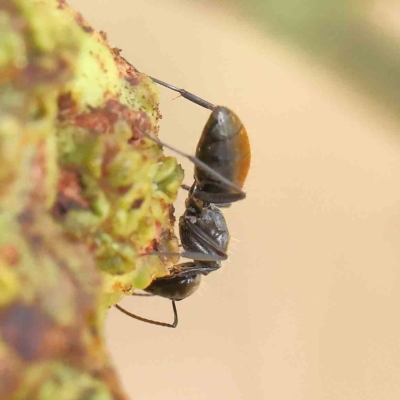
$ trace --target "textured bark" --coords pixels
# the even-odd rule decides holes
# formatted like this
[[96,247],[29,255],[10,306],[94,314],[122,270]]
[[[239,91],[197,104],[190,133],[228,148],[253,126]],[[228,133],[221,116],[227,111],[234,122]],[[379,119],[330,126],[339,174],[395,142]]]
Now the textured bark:
[[102,336],[104,319],[107,308],[137,288],[147,287],[153,277],[166,275],[166,263],[154,256],[138,257],[155,248],[176,252],[177,241],[173,233],[173,202],[183,177],[183,171],[174,158],[164,156],[160,148],[142,136],[143,131],[157,135],[159,114],[156,88],[150,79],[137,71],[121,57],[118,49],[109,48],[105,34],[93,30],[84,19],[63,1],[1,0],[0,5],[0,342],[0,399],[95,399],[126,398],[108,359]]

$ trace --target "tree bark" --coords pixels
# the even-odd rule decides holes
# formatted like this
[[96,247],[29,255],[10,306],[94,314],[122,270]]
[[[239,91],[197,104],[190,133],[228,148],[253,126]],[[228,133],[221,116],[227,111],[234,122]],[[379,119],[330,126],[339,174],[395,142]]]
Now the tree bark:
[[158,135],[158,95],[154,84],[147,76],[140,73],[120,56],[120,50],[108,47],[105,33],[96,31],[62,0],[2,0],[0,4],[0,341],[0,399],[124,399],[125,395],[108,358],[103,339],[103,324],[107,309],[136,288],[145,288],[154,277],[166,275],[168,263],[153,256],[139,257],[154,248],[169,251],[177,251],[177,241],[173,231],[173,203],[183,178],[183,171],[174,158],[164,156],[160,148],[142,134]]

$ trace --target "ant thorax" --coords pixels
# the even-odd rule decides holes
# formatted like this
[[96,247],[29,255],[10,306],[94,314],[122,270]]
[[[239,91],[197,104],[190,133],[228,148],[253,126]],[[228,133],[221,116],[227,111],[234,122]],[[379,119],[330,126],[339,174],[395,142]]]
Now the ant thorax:
[[198,252],[213,255],[220,255],[225,254],[228,246],[229,238],[229,232],[226,221],[223,214],[220,209],[213,204],[208,204],[201,202],[203,207],[198,207],[198,200],[192,197],[192,202],[186,209],[185,213],[180,217],[179,226],[181,242],[184,249],[188,252]]

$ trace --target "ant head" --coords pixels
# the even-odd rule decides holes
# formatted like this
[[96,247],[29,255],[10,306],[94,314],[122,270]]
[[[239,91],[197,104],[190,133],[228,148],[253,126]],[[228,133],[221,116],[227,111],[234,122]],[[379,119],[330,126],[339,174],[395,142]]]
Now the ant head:
[[146,288],[144,290],[149,293],[166,298],[177,301],[182,300],[194,293],[198,288],[201,282],[201,274],[196,274],[196,273],[185,275],[180,275],[178,270],[176,273],[172,272],[171,275],[153,280],[151,284]]

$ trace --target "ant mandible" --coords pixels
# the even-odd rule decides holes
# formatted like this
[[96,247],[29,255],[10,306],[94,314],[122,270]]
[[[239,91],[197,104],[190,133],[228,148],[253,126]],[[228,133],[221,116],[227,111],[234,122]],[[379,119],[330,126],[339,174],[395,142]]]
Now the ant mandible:
[[[195,164],[194,182],[189,191],[184,214],[180,217],[179,226],[181,242],[186,253],[178,254],[194,261],[175,265],[168,276],[154,279],[152,283],[143,290],[149,295],[155,295],[167,298],[172,301],[174,320],[172,324],[147,319],[128,312],[120,306],[116,305],[119,310],[129,316],[144,322],[167,327],[175,328],[179,322],[175,302],[186,298],[196,291],[200,284],[202,275],[206,275],[220,268],[222,260],[227,258],[227,250],[229,239],[229,233],[225,219],[222,213],[214,204],[222,206],[228,206],[232,203],[245,198],[245,194],[242,189],[249,169],[251,156],[249,142],[246,130],[237,115],[227,107],[216,106],[185,90],[166,83],[155,78],[150,78],[155,82],[179,93],[187,99],[212,111],[198,143],[195,157],[189,155],[146,134],[148,138],[167,148],[187,158]],[[149,255],[167,256],[176,254],[172,253],[153,252]]]

